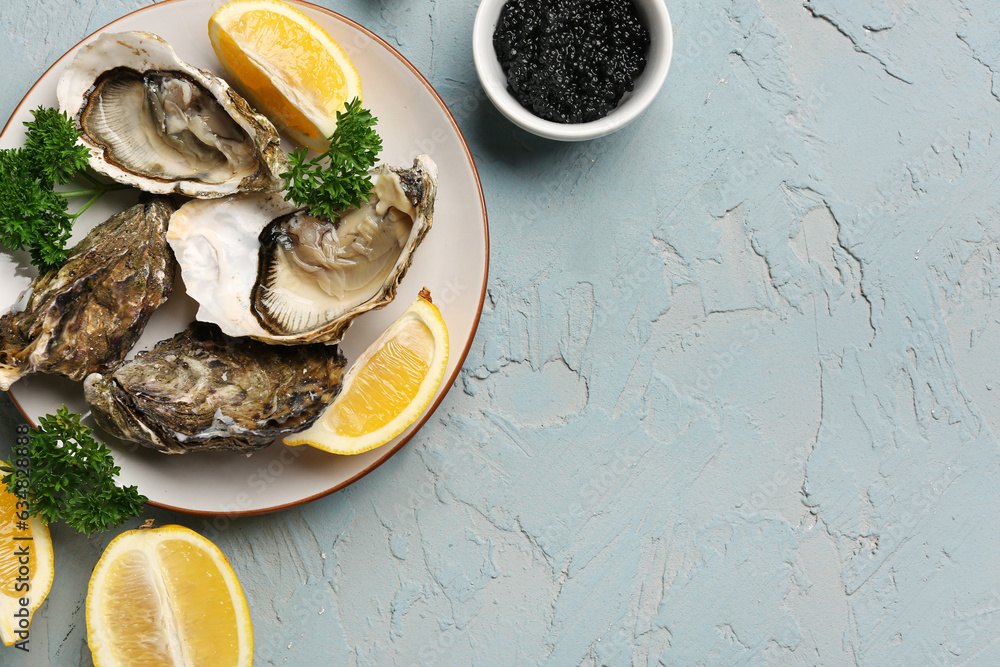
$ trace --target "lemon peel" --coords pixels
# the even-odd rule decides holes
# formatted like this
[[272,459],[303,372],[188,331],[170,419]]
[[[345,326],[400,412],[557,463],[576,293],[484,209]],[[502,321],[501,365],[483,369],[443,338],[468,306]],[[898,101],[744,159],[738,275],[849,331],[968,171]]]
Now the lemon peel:
[[307,445],[336,454],[359,454],[389,442],[419,418],[434,397],[447,369],[449,348],[447,326],[438,308],[432,302],[426,287],[404,313],[381,334],[354,363],[345,376],[342,391],[311,427],[302,432],[285,437],[285,443],[292,446]]
[[236,86],[253,105],[296,141],[319,152],[325,151],[337,124],[337,112],[343,110],[347,102],[355,98],[363,99],[360,75],[343,48],[318,24],[299,10],[279,0],[233,0],[218,9],[208,21],[209,37],[217,56]]
[[253,663],[253,632],[247,602],[235,573],[221,551],[210,540],[185,527],[173,524],[152,529],[150,520],[144,527],[122,533],[108,544],[91,577],[86,600],[87,637],[96,667],[111,667],[150,664],[173,666],[245,667]]
[[8,491],[4,485],[0,484],[0,638],[7,647],[27,639],[32,616],[46,598],[51,589],[54,576],[54,561],[51,537],[47,526],[37,517],[27,518],[27,504]]

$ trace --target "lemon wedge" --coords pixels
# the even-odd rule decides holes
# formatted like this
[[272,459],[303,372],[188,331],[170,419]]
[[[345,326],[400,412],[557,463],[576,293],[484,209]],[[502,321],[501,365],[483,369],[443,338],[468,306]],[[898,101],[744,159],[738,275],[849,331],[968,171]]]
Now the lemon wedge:
[[341,392],[309,429],[283,439],[287,445],[308,445],[337,454],[358,454],[387,443],[420,417],[430,403],[445,374],[448,362],[449,346],[447,328],[439,310],[431,301],[430,294],[425,288],[414,303],[374,341],[352,366],[345,376]]
[[47,526],[37,517],[27,518],[25,510],[28,505],[6,490],[6,486],[0,483],[0,638],[6,646],[28,639],[28,629],[33,614],[43,602],[50,591],[54,575],[54,562],[51,538]]
[[216,11],[209,21],[209,37],[217,56],[237,87],[255,107],[299,143],[320,152],[325,151],[337,124],[336,113],[343,110],[347,101],[363,97],[360,76],[344,50],[321,26],[297,9],[279,0],[233,0]]
[[96,667],[151,665],[170,667],[240,667],[252,664],[253,650],[252,624],[243,591],[225,556],[211,541],[183,526],[168,525],[158,528],[141,528],[122,533],[109,543],[92,574],[86,600],[87,637]]

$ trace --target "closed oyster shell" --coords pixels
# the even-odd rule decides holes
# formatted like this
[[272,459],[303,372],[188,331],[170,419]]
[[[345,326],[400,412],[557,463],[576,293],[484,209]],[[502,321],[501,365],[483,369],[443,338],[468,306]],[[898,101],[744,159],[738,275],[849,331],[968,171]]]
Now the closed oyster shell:
[[110,370],[121,362],[139,337],[153,311],[165,301],[172,290],[175,262],[165,239],[167,223],[174,208],[166,198],[155,198],[136,205],[98,225],[72,250],[67,262],[60,268],[38,276],[14,309],[0,318],[0,389],[7,390],[20,376],[33,372],[57,373],[80,381],[89,373]]
[[250,451],[270,444],[274,439],[308,427],[339,392],[346,360],[336,345],[283,347],[227,337],[213,325],[194,323],[186,330],[135,357],[108,375],[92,374],[84,382],[85,397],[99,425],[113,435],[167,453],[213,450]]
[[80,50],[61,76],[56,92],[61,109],[76,120],[82,143],[91,150],[90,166],[117,181],[156,194],[178,193],[196,198],[214,198],[237,192],[278,191],[283,187],[282,173],[287,169],[287,155],[280,149],[280,138],[271,121],[255,111],[224,80],[180,60],[171,46],[159,36],[145,32],[103,33]]
[[437,167],[427,155],[418,155],[410,169],[384,166],[373,171],[374,192],[369,201],[332,222],[320,220],[294,208],[277,195],[241,195],[220,200],[188,202],[171,217],[168,239],[178,259],[188,294],[199,302],[198,320],[217,323],[225,333],[285,345],[318,342],[339,342],[356,316],[389,303],[413,260],[413,254],[431,227],[437,187]]

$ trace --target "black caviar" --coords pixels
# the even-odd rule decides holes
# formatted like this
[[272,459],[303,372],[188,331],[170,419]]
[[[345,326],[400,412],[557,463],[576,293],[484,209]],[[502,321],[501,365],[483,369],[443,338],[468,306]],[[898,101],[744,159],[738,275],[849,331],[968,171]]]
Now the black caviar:
[[650,40],[648,29],[639,16],[632,0],[508,0],[502,11],[493,36],[494,48],[507,79],[509,91],[523,106],[541,118],[562,123],[582,123],[602,118],[615,108],[626,91],[632,90],[634,81],[644,69]]

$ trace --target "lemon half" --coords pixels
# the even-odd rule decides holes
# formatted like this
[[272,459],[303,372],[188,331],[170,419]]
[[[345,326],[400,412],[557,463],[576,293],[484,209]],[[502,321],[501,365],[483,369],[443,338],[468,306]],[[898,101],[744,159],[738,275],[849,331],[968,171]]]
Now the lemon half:
[[109,543],[92,574],[86,600],[87,637],[96,667],[155,665],[170,667],[241,667],[251,665],[253,656],[253,632],[246,599],[236,576],[222,552],[209,540],[181,525],[168,525],[158,528],[142,528],[124,532]]
[[308,445],[337,454],[357,454],[373,449],[391,440],[419,418],[430,403],[444,377],[448,362],[449,346],[447,328],[439,310],[431,301],[429,292],[424,288],[415,302],[371,344],[345,375],[341,392],[309,429],[283,439],[287,445]]
[[296,141],[319,152],[327,150],[328,140],[336,128],[336,113],[343,110],[347,101],[362,97],[361,77],[342,47],[318,24],[296,8],[279,0],[234,0],[220,7],[209,20],[209,37],[217,56],[237,87],[251,103]]
[[54,575],[54,562],[51,538],[47,526],[37,517],[25,518],[24,511],[26,505],[6,489],[6,485],[0,482],[0,638],[7,647],[27,638],[26,632],[33,614],[46,598],[51,588]]

